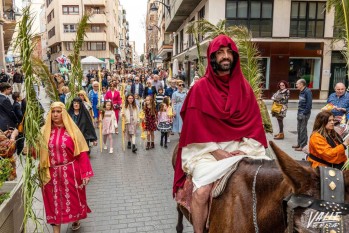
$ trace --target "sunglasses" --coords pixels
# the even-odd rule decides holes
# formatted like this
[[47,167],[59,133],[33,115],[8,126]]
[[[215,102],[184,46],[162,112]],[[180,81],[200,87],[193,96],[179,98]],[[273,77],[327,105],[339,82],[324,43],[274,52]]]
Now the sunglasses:
[[177,86],[181,86],[184,87],[184,84],[180,84]]

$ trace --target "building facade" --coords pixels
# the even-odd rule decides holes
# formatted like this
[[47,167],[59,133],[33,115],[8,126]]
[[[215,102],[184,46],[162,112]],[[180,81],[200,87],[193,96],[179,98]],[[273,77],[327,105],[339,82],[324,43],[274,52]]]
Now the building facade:
[[93,13],[89,20],[84,44],[80,52],[81,59],[88,56],[93,56],[104,61],[106,68],[110,69],[115,68],[116,58],[116,54],[118,54],[119,42],[119,29],[118,25],[119,9],[119,1],[111,0],[84,0],[80,1],[72,0],[46,0],[46,22],[47,42],[49,57],[49,62],[53,72],[59,71],[59,67],[57,62],[55,62],[57,58],[63,55],[67,56],[73,52],[73,42],[76,37],[77,25],[83,14],[88,12]]
[[[333,86],[338,82],[347,82],[345,61],[341,53],[344,46],[342,42],[332,42],[335,35],[334,28],[334,11],[326,11],[326,1],[320,0],[316,1],[312,0],[295,1],[291,0],[262,0],[258,1],[252,0],[182,0],[178,1],[168,0],[166,5],[170,6],[171,14],[165,15],[165,31],[174,33],[174,41],[172,62],[176,59],[179,63],[179,67],[186,71],[188,84],[190,83],[196,69],[197,55],[196,47],[192,37],[184,32],[189,22],[203,18],[215,24],[222,19],[226,19],[228,25],[246,25],[252,33],[253,39],[259,48],[261,56],[261,65],[263,69],[264,77],[264,98],[270,98],[277,89],[277,83],[282,80],[288,81],[291,89],[291,98],[297,98],[299,93],[295,89],[295,82],[300,78],[304,78],[312,90],[314,99],[326,99],[333,90]],[[209,43],[208,39],[201,37],[201,43],[204,56]]]
[[159,35],[161,34],[161,30],[158,25],[158,13],[153,11],[149,11],[153,3],[154,4],[155,0],[148,0],[147,8],[146,23],[146,33],[145,54],[145,58],[147,61],[147,65],[150,67],[156,67],[157,65],[155,61],[157,60],[158,53],[158,49]]

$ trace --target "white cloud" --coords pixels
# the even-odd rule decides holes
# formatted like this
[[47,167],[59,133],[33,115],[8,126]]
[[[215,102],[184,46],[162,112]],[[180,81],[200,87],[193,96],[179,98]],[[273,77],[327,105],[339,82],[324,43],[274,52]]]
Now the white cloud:
[[130,37],[130,41],[135,41],[136,45],[136,50],[139,55],[144,53],[143,48],[145,41],[145,21],[147,6],[147,0],[120,0],[120,3],[126,11],[126,17],[129,23]]

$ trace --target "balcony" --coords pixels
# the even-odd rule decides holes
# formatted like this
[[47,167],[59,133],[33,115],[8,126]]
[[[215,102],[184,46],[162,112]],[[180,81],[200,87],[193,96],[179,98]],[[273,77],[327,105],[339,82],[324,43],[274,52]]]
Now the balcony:
[[176,1],[171,1],[172,3],[170,7],[171,7],[171,15],[170,17],[167,13],[165,27],[166,32],[176,32],[178,29],[194,10],[202,0],[174,0]]
[[85,5],[98,6],[106,6],[106,0],[83,0],[83,4]]
[[16,24],[16,18],[19,18],[20,16],[21,15],[17,12],[19,11],[15,11],[11,8],[8,8],[8,10],[5,10],[2,14],[0,18],[0,21],[3,25],[4,40],[4,44],[5,52],[7,52],[10,46],[11,41],[12,43],[13,35],[15,30]]
[[87,32],[85,38],[85,40],[90,42],[91,41],[105,41],[107,40],[106,33],[104,32]]
[[107,23],[106,15],[104,14],[93,14],[90,18],[90,22],[88,23],[93,24],[102,24],[106,25]]

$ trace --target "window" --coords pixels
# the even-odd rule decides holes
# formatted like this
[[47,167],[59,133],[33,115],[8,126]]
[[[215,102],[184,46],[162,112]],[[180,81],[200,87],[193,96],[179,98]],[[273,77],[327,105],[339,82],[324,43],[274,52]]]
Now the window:
[[76,32],[77,30],[77,25],[75,24],[66,24],[62,25],[64,26],[64,33],[69,33]]
[[253,37],[272,37],[273,9],[273,0],[227,0],[226,3],[226,17],[228,25],[242,25],[248,27],[252,33]]
[[289,78],[288,82],[290,83],[290,88],[295,88],[295,84],[298,79],[305,79],[309,88],[318,89],[319,89],[320,79],[321,58],[290,58],[289,61]]
[[47,23],[49,23],[54,17],[54,11],[53,9],[47,17]]
[[91,51],[106,50],[106,43],[104,42],[87,42],[87,50]]
[[79,14],[79,7],[78,5],[68,6],[64,5],[63,7],[62,5],[63,13],[64,15],[73,14]]
[[[205,18],[205,7],[204,5],[198,13],[198,20],[201,20]],[[204,37],[205,36],[200,34],[199,33],[198,38],[200,42],[203,41]]]
[[[188,40],[189,44],[189,48],[195,45],[194,36],[193,34],[189,34],[189,39]],[[195,17],[193,17],[190,21],[191,24],[195,19]]]
[[264,58],[259,58],[258,61],[262,74],[262,88],[265,89],[269,89],[269,85],[270,67],[270,58],[268,58],[262,57]]
[[179,37],[177,34],[175,37],[175,54],[179,54]]
[[91,7],[91,12],[95,14],[101,14],[101,11],[99,7],[93,7],[92,9]]
[[65,42],[65,46],[67,51],[72,51],[74,47],[73,46],[73,42]]
[[46,0],[46,6],[48,7],[53,0]]
[[53,37],[54,35],[55,37],[55,27],[54,27],[48,31],[48,37],[49,39]]
[[184,46],[183,48],[184,42],[184,37],[183,28],[180,32],[180,37],[179,48],[179,52],[183,52]]
[[325,20],[325,16],[326,2],[304,2],[292,1],[291,14],[290,37],[298,37],[319,38],[323,38],[324,36]]
[[101,32],[102,30],[102,29],[101,25],[91,25],[91,32]]

